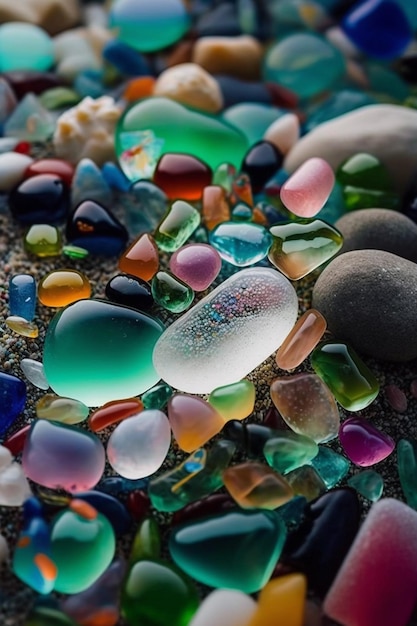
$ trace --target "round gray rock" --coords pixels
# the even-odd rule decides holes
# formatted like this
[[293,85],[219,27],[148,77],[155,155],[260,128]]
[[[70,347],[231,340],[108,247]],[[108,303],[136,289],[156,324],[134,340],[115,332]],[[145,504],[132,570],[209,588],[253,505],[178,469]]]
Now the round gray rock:
[[403,214],[393,210],[376,208],[365,209],[353,211],[345,214],[335,223],[335,227],[342,233],[344,240],[340,254],[353,250],[368,249],[383,250],[410,260],[417,263],[417,225],[409,218]]
[[346,341],[360,353],[384,360],[400,362],[408,361],[417,357],[417,265],[410,261],[388,252],[376,250],[359,250],[345,253],[333,259],[320,275],[314,287],[312,297],[312,306],[317,309],[325,316],[329,329],[337,339]]
[[299,140],[288,154],[284,162],[284,168],[290,174],[311,157],[322,157],[335,169],[346,159],[360,152],[367,152],[378,158],[387,168],[398,192],[403,193],[417,170],[417,110],[401,106],[388,104],[376,104],[362,107],[321,124]]

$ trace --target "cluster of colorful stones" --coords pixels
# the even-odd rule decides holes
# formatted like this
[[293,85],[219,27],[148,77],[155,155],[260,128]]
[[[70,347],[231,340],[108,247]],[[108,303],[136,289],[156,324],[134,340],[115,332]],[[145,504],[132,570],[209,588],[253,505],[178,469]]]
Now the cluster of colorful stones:
[[[22,508],[18,539],[10,547],[0,534],[0,563],[7,561],[14,576],[40,596],[27,611],[25,626],[116,626],[122,618],[129,626],[272,626],[315,626],[330,618],[344,626],[408,626],[417,601],[417,441],[410,437],[397,442],[363,413],[380,395],[380,381],[348,341],[329,335],[325,317],[301,296],[305,277],[310,280],[343,251],[344,237],[335,222],[341,213],[377,207],[396,210],[401,202],[395,158],[386,163],[377,142],[336,158],[328,145],[323,153],[292,155],[318,124],[380,99],[417,108],[416,97],[388,65],[410,49],[417,26],[417,13],[403,0],[363,0],[351,7],[341,2],[272,1],[265,19],[255,2],[215,3],[169,0],[115,0],[110,4],[44,1],[46,18],[28,5],[20,15],[0,1],[0,189],[7,203],[8,217],[21,231],[26,270],[9,276],[4,332],[27,344],[42,337],[42,361],[28,351],[17,372],[0,371],[0,506]],[[399,480],[407,503],[382,496],[385,482],[375,467],[397,448]],[[50,11],[77,13],[82,3],[85,28],[59,33],[47,20]],[[106,285],[97,284],[92,268],[103,262],[114,269]],[[53,143],[54,158],[36,158],[36,141]],[[397,71],[417,82],[415,53]],[[412,215],[417,195],[414,185],[404,201]],[[362,498],[373,503],[364,523],[360,526]],[[34,409],[28,400],[28,384],[36,389]],[[201,598],[201,585],[214,589]],[[124,538],[134,532],[129,549]]]

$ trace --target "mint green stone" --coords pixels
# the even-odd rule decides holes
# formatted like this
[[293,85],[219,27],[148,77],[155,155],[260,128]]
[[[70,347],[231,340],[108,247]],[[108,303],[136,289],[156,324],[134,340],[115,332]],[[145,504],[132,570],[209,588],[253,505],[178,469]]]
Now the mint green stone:
[[266,459],[269,465],[279,473],[285,474],[311,461],[317,455],[319,448],[316,442],[306,436],[295,433],[291,431],[278,431],[277,429],[272,437],[266,443],[263,450]]
[[348,479],[348,484],[364,497],[373,502],[379,501],[383,493],[384,483],[382,476],[374,470],[365,470]]
[[76,105],[81,99],[80,95],[72,89],[68,87],[54,87],[42,92],[39,96],[39,100],[43,107],[51,111],[67,107],[68,108]]
[[86,258],[89,254],[89,251],[81,247],[72,245],[65,245],[62,249],[62,254],[63,254],[68,257],[74,259],[82,259]]
[[156,522],[153,518],[147,518],[142,521],[138,529],[134,538],[129,559],[131,565],[140,560],[149,559],[157,559],[160,557],[161,549],[161,539],[158,526]]
[[166,271],[159,271],[153,278],[151,284],[152,295],[156,303],[169,311],[175,313],[180,313],[189,308],[194,299],[194,291],[185,283]]
[[100,406],[108,401],[133,397],[142,393],[157,383],[160,378],[154,368],[152,361],[153,349],[164,328],[159,320],[139,311],[103,300],[85,299],[71,304],[56,314],[49,325],[44,344],[44,367],[47,380],[54,392],[61,396],[79,400],[88,406]]
[[[116,131],[116,152],[122,169],[129,178],[134,179],[151,177],[160,156],[166,153],[187,153],[199,158],[214,170],[222,163],[227,162],[239,168],[248,147],[247,139],[237,128],[216,116],[203,113],[163,97],[154,97],[135,102],[126,110],[119,120]],[[138,164],[140,175],[134,175],[136,170],[132,166],[132,157]]]
[[72,594],[80,592],[91,586],[104,572],[110,564],[115,554],[115,537],[112,525],[104,515],[98,513],[94,519],[89,519],[71,510],[67,509],[57,515],[52,522],[51,537],[51,550],[52,560],[56,564],[58,572],[54,587],[57,592]]
[[150,389],[142,395],[141,399],[143,403],[145,409],[155,409],[160,410],[164,409],[169,399],[173,395],[173,390],[170,386],[165,383],[160,383]]
[[46,109],[42,105],[38,97],[32,93],[28,93],[24,97],[18,104],[6,121],[3,129],[5,137],[13,137],[23,141],[36,141],[45,142],[51,138],[55,129],[56,121],[53,115]]
[[233,125],[241,131],[246,137],[250,145],[262,140],[265,132],[270,125],[282,116],[282,111],[276,107],[268,105],[248,102],[250,103],[240,103],[230,107],[222,114],[222,119]]
[[315,372],[329,388],[340,405],[349,411],[358,411],[366,407],[374,401],[379,392],[379,383],[374,375],[360,358],[351,346],[346,343],[338,341],[326,341],[319,345],[310,355],[310,362]]
[[192,617],[198,608],[199,602],[197,591],[192,581],[182,572],[172,565],[160,560],[141,560],[134,564],[128,573],[123,586],[121,598],[121,605],[122,615],[130,626],[188,626]]
[[398,472],[402,489],[407,503],[413,509],[417,510],[417,441],[413,439],[401,439],[397,445],[397,454]]
[[173,252],[183,246],[200,224],[201,220],[200,214],[193,206],[186,202],[181,200],[176,200],[172,205],[168,212],[161,221],[154,234],[154,238],[158,248],[166,252]]
[[16,22],[9,22],[0,26],[0,71],[4,72],[18,70],[23,70],[46,71],[54,64],[54,53],[52,40],[48,33],[41,28],[32,24]]
[[172,512],[178,510],[188,504],[214,492],[223,486],[222,474],[229,464],[235,450],[235,444],[227,440],[220,440],[213,444],[207,451],[202,448],[195,451],[178,466],[150,481],[148,489],[148,494],[152,504],[158,511]]
[[323,446],[319,446],[319,450],[317,455],[310,463],[324,481],[328,489],[332,488],[345,478],[349,470],[350,462],[348,459],[332,450],[331,448]]
[[34,606],[30,612],[24,623],[24,626],[80,626],[68,616],[52,606]]
[[286,536],[286,525],[275,511],[246,511],[236,510],[186,523],[174,528],[169,541],[169,551],[175,563],[184,571],[199,582],[212,587],[237,589],[246,593],[258,592],[268,581],[280,556]]

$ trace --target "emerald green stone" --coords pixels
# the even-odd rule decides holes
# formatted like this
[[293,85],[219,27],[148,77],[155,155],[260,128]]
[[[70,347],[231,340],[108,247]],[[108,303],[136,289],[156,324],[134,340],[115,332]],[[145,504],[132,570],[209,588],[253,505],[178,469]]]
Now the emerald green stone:
[[169,541],[169,549],[174,562],[189,575],[198,581],[211,587],[236,589],[248,593],[259,591],[268,581],[279,557],[286,537],[286,526],[278,514],[273,511],[250,511],[236,510],[186,523],[174,528]]
[[208,401],[226,421],[233,420],[240,420],[249,416],[252,412],[254,407],[256,392],[255,386],[252,381],[244,379],[240,381],[214,389],[210,394]]
[[401,439],[397,445],[397,455],[398,471],[401,485],[407,504],[413,509],[417,510],[417,441],[412,439]]
[[384,486],[384,482],[382,476],[377,472],[373,470],[365,470],[348,479],[348,484],[364,497],[374,502],[375,502],[381,498]]
[[24,247],[26,251],[41,258],[44,257],[58,256],[61,252],[62,240],[60,232],[57,227],[47,224],[35,224],[30,227],[25,236],[24,241]]
[[78,246],[70,245],[65,245],[62,249],[62,253],[66,256],[70,258],[77,259],[82,259],[86,258],[89,254],[89,251],[84,248]]
[[160,249],[166,252],[173,252],[180,248],[185,243],[200,224],[201,218],[200,214],[195,208],[185,201],[179,200],[173,203],[168,213],[162,220],[154,234],[155,241]]
[[34,606],[31,610],[23,626],[79,626],[71,618],[54,607],[46,606]]
[[174,566],[159,560],[141,560],[134,564],[128,573],[122,590],[121,601],[121,608],[124,619],[132,626],[187,626],[198,607],[199,601],[196,589],[191,580]]
[[167,310],[176,313],[180,313],[188,309],[194,299],[194,292],[190,287],[167,271],[160,271],[153,277],[151,284],[152,295],[155,302]]
[[348,459],[332,450],[331,448],[323,446],[319,446],[319,452],[310,463],[323,480],[329,490],[336,485],[347,475],[350,466],[350,462]]
[[148,488],[148,492],[152,505],[159,511],[173,512],[192,502],[212,493],[223,486],[222,474],[229,464],[235,450],[235,444],[227,440],[220,440],[213,444],[208,451],[202,448],[198,449],[177,467],[151,480]]
[[79,400],[88,406],[99,406],[111,400],[133,397],[142,393],[157,383],[160,378],[153,367],[152,354],[156,342],[163,332],[163,326],[160,321],[136,310],[101,300],[88,299],[75,302],[57,313],[49,325],[44,344],[44,364],[45,374],[49,384],[58,395]]
[[376,190],[372,190],[349,186],[345,186],[342,190],[343,199],[347,210],[356,210],[376,207],[390,209],[396,209],[399,204],[399,196],[394,192],[389,192]]
[[171,387],[165,383],[161,383],[146,391],[141,397],[142,401],[145,409],[153,409],[162,410],[166,405],[169,399],[172,395],[173,391]]
[[49,110],[56,110],[62,108],[75,106],[81,99],[79,94],[71,88],[59,86],[48,89],[39,95],[39,100],[43,107]]
[[312,353],[310,357],[312,367],[316,373],[329,388],[341,406],[350,411],[358,411],[366,407],[374,401],[379,392],[379,384],[374,375],[351,347],[346,343],[334,341],[327,341],[319,345]]
[[285,474],[311,461],[317,455],[319,448],[316,442],[305,436],[289,431],[280,431],[276,430],[272,438],[267,441],[264,447],[264,454],[268,464],[280,473]]
[[129,178],[136,179],[152,176],[160,156],[166,153],[187,153],[199,158],[214,170],[218,165],[227,162],[239,168],[248,147],[247,139],[237,128],[218,117],[188,108],[167,98],[147,98],[132,104],[120,118],[116,131],[116,151],[121,167]]
[[129,559],[131,564],[133,564],[140,560],[149,559],[157,559],[160,557],[161,547],[161,540],[158,526],[156,522],[153,518],[148,518],[143,520],[138,529],[134,538]]

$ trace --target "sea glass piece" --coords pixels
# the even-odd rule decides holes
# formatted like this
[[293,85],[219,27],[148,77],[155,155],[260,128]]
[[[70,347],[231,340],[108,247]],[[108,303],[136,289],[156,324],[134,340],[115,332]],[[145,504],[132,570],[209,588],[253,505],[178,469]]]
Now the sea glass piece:
[[[247,138],[250,146],[252,146],[261,140],[265,131],[276,118],[281,115],[281,109],[275,106],[268,104],[258,102],[250,102],[246,96],[248,89],[252,83],[243,80],[241,84],[246,93],[243,102],[234,103],[223,112],[222,118],[226,120],[241,130],[241,131]],[[221,77],[221,84],[224,85],[224,77]]]
[[301,373],[274,379],[271,384],[270,391],[272,400],[284,420],[293,431],[310,438],[319,443],[326,442],[333,439],[337,436],[340,423],[340,418],[338,409],[332,393],[323,381],[314,373]]
[[208,401],[216,410],[221,416],[225,422],[231,420],[241,420],[247,417],[253,412],[254,408],[256,391],[253,382],[246,379],[234,383],[214,389],[209,396]]
[[175,511],[194,501],[212,493],[223,486],[222,474],[229,463],[235,450],[235,444],[225,439],[212,444],[207,451],[202,448],[195,451],[178,466],[150,481],[148,492],[153,506],[159,511]]
[[52,521],[51,535],[52,549],[52,559],[57,567],[58,573],[55,585],[55,590],[62,593],[73,594],[86,590],[101,576],[111,563],[115,552],[115,536],[112,526],[105,516],[97,512],[92,506],[81,500],[73,499],[67,509],[58,514]]
[[115,256],[120,254],[127,244],[128,236],[127,230],[122,223],[103,206],[93,200],[84,200],[73,212],[67,221],[66,236],[69,243],[84,248],[93,254],[108,256]]
[[[54,61],[53,46],[52,40],[46,31],[36,25],[27,23],[21,23],[17,21],[12,21],[0,27],[0,71],[5,72],[15,70],[32,70],[43,71],[47,70],[52,66]],[[18,42],[25,42],[24,46],[17,46]]]
[[141,398],[143,405],[146,409],[154,409],[163,410],[166,406],[169,399],[172,395],[173,391],[171,387],[165,383],[161,383],[156,385],[144,393]]
[[284,86],[294,92],[301,98],[309,98],[323,92],[334,84],[336,80],[342,76],[345,70],[345,59],[342,53],[335,47],[317,34],[306,32],[301,32],[290,34],[271,46],[266,55],[264,63],[264,78],[268,81]]
[[75,246],[70,244],[62,246],[62,253],[63,255],[72,259],[78,260],[87,258],[89,254],[89,251],[79,246]]
[[348,459],[326,446],[319,446],[318,454],[309,462],[311,464],[325,483],[328,489],[335,487],[338,483],[344,479],[348,473],[350,467],[350,463]]
[[407,504],[412,508],[417,510],[417,442],[413,439],[409,438],[407,439],[400,439],[397,445],[397,455],[398,471],[400,482]]
[[106,207],[111,202],[112,198],[111,190],[98,166],[90,158],[82,158],[78,163],[75,170],[71,186],[71,204],[74,209],[85,200],[92,200]]
[[359,416],[346,419],[341,425],[339,432],[339,440],[346,454],[351,461],[359,466],[366,467],[371,466],[381,461],[389,456],[393,451],[395,447],[395,442],[390,436],[379,430],[372,423]]
[[288,431],[277,431],[273,432],[265,444],[263,450],[267,462],[278,472],[285,474],[311,461],[318,454],[318,446],[313,440],[303,435]]
[[373,505],[365,520],[324,601],[323,607],[325,614],[338,622],[360,626],[406,626],[410,621],[417,595],[417,578],[414,566],[417,550],[416,537],[417,513],[401,501],[386,497]]
[[29,229],[24,238],[24,247],[26,251],[41,258],[57,256],[61,253],[62,243],[60,232],[57,227],[47,224],[34,224]]
[[335,177],[332,169],[328,163],[323,159],[316,156],[305,161],[285,182],[280,191],[280,199],[288,210],[299,217],[306,218],[314,217],[323,207],[328,199],[333,187],[335,181]]
[[202,218],[205,225],[208,230],[212,230],[216,226],[222,222],[230,220],[230,208],[226,196],[226,191],[222,186],[213,184],[205,188],[203,192],[202,203]]
[[102,575],[88,588],[83,592],[65,598],[61,604],[63,611],[81,626],[85,626],[101,622],[102,626],[116,626],[119,621],[120,616],[119,599],[120,588],[126,572],[126,567],[123,560],[119,559],[112,562]]
[[153,177],[153,181],[158,187],[162,189],[170,200],[176,200],[180,199],[192,202],[200,200],[202,196],[204,188],[211,183],[212,177],[212,173],[209,167],[200,160],[191,155],[178,153],[174,154],[170,153],[166,153],[160,159],[157,164]]
[[34,93],[27,93],[18,104],[4,124],[3,131],[5,137],[14,137],[24,141],[28,141],[33,142],[37,141],[46,142],[52,137],[55,127],[55,120],[53,116],[41,103],[39,99]]
[[188,626],[210,626],[215,623],[218,626],[249,626],[251,618],[255,612],[257,604],[252,597],[237,590],[229,589],[216,589],[204,598],[197,611]]
[[151,280],[159,268],[159,252],[152,235],[145,233],[137,238],[124,252],[120,258],[118,264],[121,271],[132,275],[147,281]]
[[[184,106],[166,98],[159,97],[155,98],[146,98],[132,104],[120,118],[116,131],[116,151],[122,169],[129,178],[150,178],[160,157],[166,153],[183,153],[190,154],[204,162],[214,171],[221,163],[227,162],[238,168],[248,146],[246,137],[234,126],[216,117]],[[135,156],[140,155],[140,163],[133,168],[128,164],[132,151]],[[222,151],[218,150],[218,145],[222,145]]]
[[294,573],[274,579],[268,582],[262,590],[259,595],[257,608],[250,622],[250,626],[268,626],[274,621],[290,626],[304,626],[304,620],[305,604],[307,589],[307,582],[305,576],[299,573]]
[[[210,587],[236,589],[250,594],[261,589],[269,579],[282,548],[286,535],[285,524],[274,511],[256,511],[233,511],[211,516],[195,521],[183,524],[173,529],[169,542],[170,553],[175,563],[196,580]],[[241,557],[236,560],[236,553]]]
[[129,399],[113,401],[106,403],[91,413],[88,420],[88,427],[94,432],[98,432],[110,426],[118,423],[127,418],[139,414],[143,409],[143,404],[138,398],[131,398]]
[[5,320],[6,326],[18,334],[25,337],[32,338],[37,338],[39,334],[39,329],[37,325],[33,322],[28,322],[25,318],[17,316],[8,316]]
[[21,379],[13,375],[0,371],[0,389],[1,407],[0,430],[0,435],[4,435],[17,418],[21,413],[25,407],[26,401],[26,385]]
[[170,258],[169,266],[172,273],[177,277],[188,285],[195,291],[204,291],[211,285],[218,275],[221,269],[221,260],[220,256],[213,246],[201,243],[192,243],[184,246],[175,251]]
[[168,415],[174,437],[179,447],[186,452],[192,452],[202,446],[221,430],[224,425],[224,421],[222,417],[212,405],[200,398],[184,394],[177,394],[172,395],[168,402]]
[[144,0],[137,2],[130,0],[118,0],[112,4],[109,16],[109,26],[116,29],[118,39],[141,52],[154,52],[167,47],[177,42],[187,31],[190,25],[190,17],[184,4],[179,0],[157,0],[151,6]]
[[245,267],[256,263],[264,258],[267,254],[272,242],[271,234],[261,225],[253,223],[246,223],[231,221],[217,225],[210,233],[209,238],[210,244],[216,249],[224,260],[238,267]]
[[37,290],[35,278],[29,274],[18,274],[11,277],[9,281],[9,307],[10,315],[22,317],[28,321],[32,321],[35,315],[37,297],[36,299]]
[[113,431],[107,443],[107,457],[111,466],[119,475],[131,479],[143,478],[151,475],[157,471],[162,464],[168,452],[171,441],[171,431],[169,422],[165,414],[157,410],[145,410],[138,414],[124,419]]
[[20,464],[16,462],[13,462],[12,455],[9,449],[0,444],[0,506],[20,507],[27,498],[32,494],[27,480]]
[[280,558],[280,563],[307,576],[309,589],[313,590],[321,599],[325,596],[333,581],[345,557],[349,550],[359,528],[361,519],[361,507],[357,494],[352,488],[344,488],[331,490],[306,506],[301,524],[289,533]]
[[302,363],[316,346],[326,330],[327,324],[325,319],[321,313],[314,309],[309,309],[301,316],[280,347],[276,355],[276,362],[279,368],[288,371],[292,370]]
[[60,222],[65,218],[69,208],[69,189],[65,182],[58,176],[50,174],[41,174],[29,178],[25,180],[12,190],[9,197],[9,204],[11,213],[20,223],[29,225],[34,224],[52,224]]
[[379,501],[383,493],[384,483],[382,476],[377,472],[373,470],[364,470],[364,471],[354,475],[348,480],[348,484],[364,497],[373,502]]
[[142,520],[135,534],[132,545],[129,558],[129,564],[132,565],[141,560],[146,559],[159,559],[161,555],[161,538],[158,525],[153,517],[147,517],[146,519]]
[[46,379],[44,372],[43,364],[40,362],[30,358],[25,358],[20,361],[20,366],[25,377],[35,386],[40,389],[46,390],[50,387]]
[[239,506],[244,509],[258,508],[259,509],[275,509],[291,500],[294,494],[290,486],[284,478],[264,464],[253,462],[246,462],[227,468],[223,473],[224,486]]
[[194,292],[187,284],[173,276],[170,272],[164,271],[158,271],[152,280],[151,285],[152,295],[156,303],[172,313],[180,313],[188,309],[194,300]]
[[74,302],[84,299],[88,299],[91,295],[91,284],[87,277],[82,273],[72,269],[65,269],[61,270],[55,270],[49,273],[41,279],[38,285],[38,297],[40,302],[44,305],[50,307],[64,307]]
[[272,244],[268,256],[271,263],[292,280],[297,280],[304,277],[330,259],[341,249],[343,241],[342,236],[336,228],[319,219],[299,219],[294,221],[281,223],[272,227],[270,231],[272,238]]
[[89,411],[88,407],[80,401],[70,398],[62,397],[51,394],[45,394],[36,402],[36,414],[38,418],[51,420],[62,423],[69,424],[76,424],[82,422],[88,417]]
[[153,357],[155,367],[159,375],[166,383],[182,391],[199,394],[209,393],[217,387],[233,383],[243,378],[277,349],[294,324],[297,316],[298,302],[294,288],[286,278],[274,270],[267,268],[253,268],[240,271],[225,281],[166,330],[155,347]]
[[137,277],[125,274],[119,274],[110,279],[105,288],[105,296],[112,302],[137,309],[137,310],[146,311],[150,309],[154,302],[150,285],[145,281]]
[[241,167],[242,171],[248,174],[250,181],[250,186],[255,194],[260,192],[265,184],[281,167],[283,160],[283,156],[273,143],[263,140],[253,145],[245,156]]
[[185,244],[188,239],[200,224],[200,215],[198,211],[187,202],[180,200],[173,202],[170,209],[159,225],[154,234],[154,238],[157,245],[160,249],[166,252],[173,252]]
[[138,180],[129,187],[127,192],[123,193],[120,199],[125,211],[125,218],[126,224],[130,233],[135,236],[152,232],[157,226],[165,214],[168,208],[168,199],[162,190],[149,180]]
[[33,421],[24,446],[22,461],[24,471],[27,477],[40,485],[54,489],[64,489],[70,492],[85,491],[94,487],[99,481],[104,471],[105,459],[104,447],[96,436],[74,426],[42,419]]
[[47,380],[57,395],[72,397],[83,402],[88,406],[99,406],[108,401],[133,397],[142,393],[157,383],[160,377],[156,372],[152,363],[152,352],[157,340],[162,333],[163,327],[160,321],[138,311],[115,304],[99,300],[81,300],[70,305],[56,314],[49,325],[44,346],[44,364]]
[[134,564],[127,574],[122,591],[121,598],[122,615],[130,626],[134,626],[138,624],[151,624],[155,626],[163,626],[168,623],[173,626],[187,626],[199,603],[198,594],[193,582],[179,569],[171,564],[160,560],[143,559]]
[[309,502],[317,498],[326,491],[327,488],[325,483],[313,466],[309,465],[304,465],[297,468],[286,474],[286,478],[292,487],[295,494],[299,496],[302,496]]
[[350,411],[357,411],[366,407],[374,401],[379,392],[379,383],[374,375],[351,347],[347,343],[331,340],[322,343],[313,351],[310,358],[313,369],[328,387],[341,406]]

